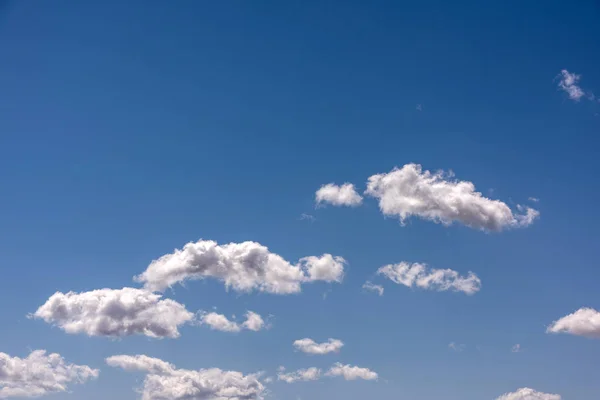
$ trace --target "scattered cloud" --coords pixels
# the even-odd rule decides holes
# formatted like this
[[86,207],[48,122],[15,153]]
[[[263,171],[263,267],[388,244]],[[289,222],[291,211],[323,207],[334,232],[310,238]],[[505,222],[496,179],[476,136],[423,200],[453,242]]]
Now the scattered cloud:
[[366,281],[361,287],[365,290],[370,291],[378,293],[379,296],[383,296],[384,292],[384,287],[380,285],[374,284],[370,281]]
[[245,315],[246,319],[242,324],[243,328],[253,331],[259,331],[263,329],[269,327],[265,323],[264,319],[258,314],[249,310]]
[[254,290],[276,294],[300,293],[302,283],[319,281],[332,282],[341,282],[343,278],[345,259],[325,253],[320,257],[313,256],[302,258],[295,266],[277,254],[271,253],[267,247],[251,241],[221,245],[209,240],[200,240],[185,245],[181,250],[177,249],[172,253],[164,255],[151,263],[145,271],[133,279],[142,283],[148,290],[162,291],[176,284],[191,280],[213,278],[222,281],[226,287],[241,292],[249,292]]
[[48,323],[56,326],[70,334],[86,334],[90,336],[97,336],[120,337],[140,334],[155,338],[174,338],[179,337],[179,326],[192,321],[195,315],[187,310],[185,306],[171,299],[161,299],[162,295],[139,289],[126,287],[122,289],[102,289],[79,293],[71,292],[66,293],[58,292],[53,295],[34,313],[30,317],[43,320]]
[[226,316],[215,312],[200,312],[199,315],[198,322],[202,325],[208,325],[211,329],[226,332],[231,332],[235,333],[239,332],[243,329],[255,331],[259,331],[267,327],[263,318],[258,314],[249,310],[245,315],[246,318],[244,322],[240,324],[234,321],[229,320]]
[[162,360],[142,355],[131,356],[127,355],[117,355],[105,359],[108,365],[130,371],[141,371],[147,373],[141,391],[143,400],[187,400],[191,399],[222,400],[262,400],[265,388],[259,379],[259,374],[252,374],[244,375],[240,372],[234,371],[224,371],[217,368],[194,370],[178,369],[173,365]]
[[306,220],[312,223],[313,222],[316,220],[315,216],[312,215],[307,213],[302,213],[299,219],[302,220]]
[[423,109],[422,104],[417,104],[416,106],[416,110],[418,111],[422,111]]
[[368,180],[366,194],[375,198],[379,201],[380,210],[386,216],[396,216],[404,224],[408,218],[414,216],[445,225],[450,225],[456,222],[472,228],[487,231],[499,231],[510,228],[523,227],[530,225],[539,215],[538,211],[528,207],[521,207],[522,213],[515,213],[504,202],[487,198],[480,193],[475,191],[475,186],[472,182],[453,180],[453,173],[423,171],[421,165],[415,164],[407,164],[400,168],[395,168],[388,173],[372,175]]
[[451,342],[450,344],[449,342],[448,348],[454,351],[458,352],[462,352],[465,348],[466,346],[463,344],[456,344],[455,342]]
[[469,272],[467,276],[460,276],[458,272],[450,269],[430,269],[426,264],[420,263],[415,263],[411,264],[403,261],[397,264],[392,264],[384,266],[378,269],[377,274],[382,275],[394,282],[409,287],[415,286],[422,289],[441,291],[446,291],[450,290],[471,295],[479,291],[481,287],[481,281],[474,273]]
[[566,92],[571,100],[578,101],[586,94],[584,92],[578,84],[581,76],[577,74],[571,73],[567,70],[563,69],[560,74],[561,78],[558,85],[560,89]]
[[529,197],[528,200],[532,202],[538,203],[540,200],[539,198],[531,197]]
[[513,347],[512,345],[511,352],[516,353],[521,352],[521,345],[519,344],[515,344]]
[[517,392],[507,393],[497,398],[496,400],[561,400],[561,396],[556,394],[551,394],[539,392],[529,388],[522,388],[515,391]]
[[344,345],[344,344],[341,340],[329,338],[328,341],[321,343],[317,343],[313,340],[309,338],[305,338],[298,340],[294,341],[293,346],[298,350],[308,354],[321,355],[332,353],[338,353]]
[[321,376],[321,371],[319,368],[313,367],[305,369],[300,369],[293,372],[285,373],[285,368],[280,367],[280,371],[278,374],[278,379],[287,383],[292,383],[300,381],[313,381],[319,379]]
[[566,333],[574,335],[597,339],[600,339],[600,312],[591,308],[582,308],[554,322],[547,328],[547,333]]
[[345,183],[341,186],[331,183],[320,186],[322,187],[316,192],[315,199],[317,205],[320,205],[324,203],[328,203],[337,206],[349,206],[353,207],[361,205],[363,200],[362,196],[356,192],[354,185],[349,183]]
[[71,364],[66,363],[63,357],[55,353],[47,354],[45,350],[34,350],[26,358],[12,357],[5,353],[0,352],[0,398],[37,397],[53,393],[68,392],[68,383],[81,384],[88,380],[98,378],[99,370],[93,369],[88,366]]
[[370,380],[378,380],[378,374],[367,368],[363,368],[355,366],[345,365],[339,363],[335,363],[329,370],[326,374],[328,376],[340,376],[347,380],[355,380],[359,379]]

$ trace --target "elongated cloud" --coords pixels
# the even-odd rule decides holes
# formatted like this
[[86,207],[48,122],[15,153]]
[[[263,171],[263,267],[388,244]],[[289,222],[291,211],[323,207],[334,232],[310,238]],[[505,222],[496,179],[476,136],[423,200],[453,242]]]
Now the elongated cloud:
[[177,249],[172,254],[167,254],[152,262],[145,271],[133,279],[144,284],[148,290],[159,291],[188,280],[212,278],[222,281],[226,287],[241,292],[249,292],[254,290],[276,294],[300,293],[302,283],[319,281],[332,282],[341,282],[343,278],[345,260],[341,257],[335,257],[329,254],[325,254],[319,257],[313,256],[302,258],[295,266],[280,256],[269,251],[267,247],[255,242],[232,243],[220,245],[213,241],[201,240],[194,243],[188,243],[181,250]]
[[68,384],[80,384],[99,376],[99,370],[83,365],[68,364],[60,355],[55,353],[47,354],[45,350],[35,350],[25,358],[12,357],[5,353],[0,352],[0,398],[38,397],[49,394],[69,391]]
[[386,216],[398,217],[403,224],[411,217],[417,217],[446,225],[457,223],[476,229],[487,231],[500,231],[505,229],[528,226],[539,216],[539,212],[529,207],[520,206],[517,213],[513,212],[504,202],[487,198],[475,190],[475,186],[472,182],[453,180],[451,173],[423,171],[421,165],[415,164],[408,164],[399,169],[395,168],[390,172],[371,176],[368,180],[366,194],[375,198],[379,201],[380,210]]
[[380,296],[383,296],[384,292],[384,287],[380,285],[374,284],[370,281],[366,281],[362,286],[363,289],[368,291],[375,292]]
[[280,367],[280,371],[278,374],[278,379],[287,383],[292,383],[300,381],[313,381],[319,379],[321,376],[321,371],[319,368],[313,367],[305,369],[300,369],[296,371],[287,373],[283,372],[286,368]]
[[41,319],[50,324],[55,325],[69,334],[86,334],[90,336],[97,336],[120,337],[138,334],[156,338],[175,338],[179,336],[179,326],[193,320],[194,314],[186,310],[185,306],[175,301],[168,299],[161,299],[161,295],[144,290],[126,287],[122,289],[103,289],[79,293],[70,292],[66,293],[58,292],[51,296],[31,317]]
[[226,316],[214,312],[206,313],[201,313],[199,319],[200,324],[208,325],[212,329],[227,332],[239,332],[244,329],[255,331],[259,331],[266,327],[265,322],[260,315],[249,310],[245,315],[246,319],[243,323],[239,324],[237,322],[229,320]]
[[581,308],[575,312],[564,317],[552,323],[547,329],[547,333],[564,333],[596,339],[600,339],[600,312],[591,308]]
[[415,286],[422,289],[441,291],[456,291],[471,295],[479,291],[481,287],[481,281],[474,273],[469,272],[467,276],[462,276],[456,271],[449,269],[430,269],[426,264],[418,263],[411,264],[403,261],[397,264],[392,264],[384,266],[378,269],[377,273],[386,277],[395,283],[410,287]]
[[335,206],[348,206],[353,207],[361,205],[363,200],[362,196],[357,193],[353,184],[347,183],[340,186],[332,183],[323,185],[319,190],[316,191],[315,198],[316,204],[320,205],[324,203],[328,203]]
[[544,393],[536,391],[530,388],[522,388],[515,391],[517,392],[507,393],[497,398],[496,400],[561,400],[561,395]]
[[560,89],[567,93],[570,99],[575,101],[579,101],[585,94],[584,92],[578,84],[581,77],[580,75],[572,73],[565,69],[561,70],[561,78],[558,85]]
[[317,343],[313,340],[309,338],[305,338],[294,341],[293,346],[298,350],[308,354],[321,355],[331,353],[335,353],[339,352],[344,345],[344,344],[341,340],[329,338],[328,341],[321,343]]
[[127,355],[117,355],[105,359],[108,366],[117,367],[130,371],[141,371],[147,373],[141,391],[143,400],[262,400],[265,388],[258,378],[259,374],[252,374],[244,375],[240,372],[234,371],[224,371],[217,368],[194,370],[178,369],[173,365],[162,360],[142,355],[131,356]]
[[378,380],[378,374],[367,368],[363,368],[355,366],[348,365],[344,365],[340,363],[335,363],[329,370],[325,375],[332,376],[340,376],[347,380],[355,380],[359,379],[368,380]]

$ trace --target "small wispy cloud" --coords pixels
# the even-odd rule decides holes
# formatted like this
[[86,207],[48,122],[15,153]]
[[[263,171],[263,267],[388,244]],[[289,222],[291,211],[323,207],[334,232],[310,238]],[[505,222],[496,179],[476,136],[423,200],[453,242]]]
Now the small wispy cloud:
[[299,218],[299,220],[305,220],[311,222],[311,223],[315,221],[316,219],[316,217],[310,214],[306,213],[302,213]]
[[519,344],[514,344],[516,345],[512,346],[511,351],[512,353],[516,353],[521,352],[521,345]]
[[569,99],[578,102],[583,98],[585,98],[591,101],[595,101],[596,97],[593,92],[584,90],[579,84],[579,82],[581,79],[581,75],[572,73],[565,69],[563,69],[558,76],[560,79],[558,85],[559,88],[568,94]]
[[417,104],[416,106],[416,110],[418,111],[422,111],[423,109],[422,104]]
[[540,200],[539,198],[533,197],[529,197],[528,200],[532,202],[538,203]]
[[463,344],[458,344],[454,342],[450,342],[452,343],[449,343],[448,348],[454,351],[458,352],[462,352],[465,348],[466,346]]
[[382,296],[384,293],[384,287],[380,285],[374,284],[370,281],[366,281],[362,286],[362,287],[365,291],[369,291],[378,293],[379,296]]

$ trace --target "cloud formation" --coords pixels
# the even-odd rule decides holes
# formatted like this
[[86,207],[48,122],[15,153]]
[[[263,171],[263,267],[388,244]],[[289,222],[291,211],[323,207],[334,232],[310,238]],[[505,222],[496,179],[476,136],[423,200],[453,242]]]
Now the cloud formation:
[[354,185],[349,183],[346,183],[341,186],[331,183],[320,186],[322,187],[316,191],[315,198],[316,204],[320,205],[324,203],[328,203],[335,206],[348,206],[353,207],[361,205],[363,200],[362,196],[356,192]]
[[575,312],[559,319],[559,320],[553,322],[547,329],[547,333],[564,333],[596,339],[600,339],[600,312],[591,308],[581,308]]
[[171,299],[161,299],[162,295],[139,289],[126,287],[122,289],[102,289],[79,293],[71,292],[65,293],[57,292],[48,299],[31,317],[43,320],[48,323],[56,326],[70,334],[86,334],[90,336],[99,336],[120,337],[140,334],[155,338],[174,338],[179,337],[179,326],[193,320],[194,314],[186,310],[185,306]]
[[496,400],[561,400],[561,396],[556,394],[551,394],[539,392],[534,390],[530,388],[522,388],[515,391],[517,392],[507,393],[497,398]]
[[408,218],[413,216],[445,225],[450,225],[456,222],[472,228],[487,231],[499,231],[510,228],[525,227],[529,225],[539,216],[539,212],[529,207],[520,206],[519,213],[513,212],[504,202],[487,198],[475,190],[475,186],[472,182],[453,180],[453,173],[423,171],[421,165],[415,164],[407,164],[400,168],[395,168],[388,173],[378,174],[369,177],[367,187],[366,194],[375,198],[379,201],[380,210],[384,215],[397,217],[404,224]]
[[378,269],[377,274],[382,275],[394,282],[409,287],[415,286],[422,289],[441,291],[450,291],[462,292],[468,295],[471,295],[479,291],[481,287],[481,281],[474,273],[469,272],[467,276],[460,276],[458,272],[450,269],[430,269],[426,264],[420,263],[416,263],[410,264],[404,261],[397,264],[392,264],[384,266]]
[[298,350],[308,354],[318,355],[322,355],[330,353],[338,353],[344,345],[344,344],[341,340],[329,338],[328,341],[321,343],[317,343],[313,340],[309,338],[305,338],[294,341],[293,346]]
[[141,391],[143,400],[262,400],[265,389],[259,379],[259,374],[252,374],[244,375],[240,372],[234,371],[224,371],[217,368],[194,370],[178,369],[173,365],[162,360],[142,355],[131,356],[127,355],[117,355],[105,359],[108,366],[117,367],[130,371],[141,371],[147,373]]
[[581,77],[580,75],[572,73],[565,69],[563,69],[560,74],[561,78],[559,81],[558,85],[560,89],[567,93],[570,99],[575,101],[579,101],[585,94],[584,92],[578,84]]
[[249,310],[245,315],[246,319],[243,323],[239,324],[237,322],[229,320],[226,316],[213,312],[208,313],[204,312],[200,313],[198,320],[200,324],[207,325],[212,329],[227,332],[239,332],[244,329],[255,331],[259,331],[265,328],[265,322],[260,315]]
[[521,352],[521,346],[520,344],[516,344],[511,348],[511,352],[516,353]]
[[53,393],[66,392],[70,383],[79,384],[98,377],[100,371],[84,365],[67,364],[62,356],[55,353],[47,354],[45,350],[34,350],[25,358],[12,357],[5,353],[0,352],[0,398],[37,397]]
[[384,293],[384,287],[380,285],[374,284],[370,281],[366,281],[362,286],[363,289],[369,291],[376,292],[381,297]]
[[313,381],[319,379],[321,376],[321,371],[319,368],[313,367],[305,369],[300,369],[293,372],[285,373],[285,368],[280,366],[280,371],[277,376],[279,380],[283,381],[287,383],[292,383],[300,381]]
[[462,352],[465,348],[466,346],[463,344],[456,344],[455,342],[451,342],[450,344],[449,342],[448,348],[454,351],[458,352]]
[[378,374],[367,368],[363,368],[355,366],[345,365],[339,363],[335,363],[329,370],[326,374],[328,376],[340,376],[347,380],[355,380],[359,379],[368,380],[378,380]]
[[301,284],[315,281],[338,282],[343,280],[345,260],[341,257],[324,254],[318,257],[311,256],[300,259],[297,264],[292,264],[259,243],[249,241],[219,245],[215,241],[205,240],[185,244],[182,250],[176,249],[173,253],[167,254],[152,262],[144,272],[133,279],[142,283],[148,290],[162,291],[176,284],[191,280],[213,278],[222,281],[226,287],[241,292],[249,292],[254,290],[276,294],[286,294],[301,292]]

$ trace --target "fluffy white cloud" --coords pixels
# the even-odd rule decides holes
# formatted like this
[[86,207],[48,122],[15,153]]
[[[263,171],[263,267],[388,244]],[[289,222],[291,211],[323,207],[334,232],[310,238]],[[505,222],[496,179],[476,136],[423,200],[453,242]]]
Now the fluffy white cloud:
[[252,374],[244,375],[240,372],[234,371],[224,371],[217,368],[194,370],[178,369],[173,365],[162,360],[141,355],[132,356],[126,355],[116,355],[106,359],[107,364],[113,367],[119,367],[127,370],[142,371],[147,373],[141,391],[143,400],[258,400],[263,398],[265,388],[259,379],[259,374]]
[[325,203],[329,203],[335,206],[349,206],[353,207],[361,205],[363,200],[362,196],[357,193],[353,184],[346,183],[341,186],[331,183],[320,186],[322,187],[316,191],[315,198],[317,205]]
[[293,346],[298,350],[308,354],[322,355],[334,352],[339,352],[344,345],[344,344],[341,340],[329,338],[328,341],[321,343],[317,343],[313,340],[309,338],[305,338],[294,341]]
[[383,286],[375,284],[369,281],[366,281],[362,286],[363,289],[369,291],[376,292],[380,296],[384,295],[384,290]]
[[293,372],[285,373],[285,368],[280,367],[280,371],[278,374],[278,379],[287,383],[292,383],[300,381],[313,381],[319,379],[321,375],[321,371],[319,368],[313,367],[305,369],[300,369]]
[[371,370],[367,368],[363,368],[355,366],[345,365],[340,364],[342,363],[335,363],[329,370],[325,375],[332,376],[340,376],[347,380],[354,380],[359,379],[370,380],[374,380],[378,379],[378,374]]
[[395,168],[390,172],[371,176],[368,180],[366,194],[378,199],[381,212],[385,215],[398,217],[403,224],[408,218],[414,216],[446,225],[450,225],[455,222],[461,223],[472,228],[488,231],[500,231],[507,228],[523,227],[531,224],[539,215],[538,211],[528,207],[520,207],[520,214],[512,211],[504,202],[487,198],[475,190],[473,182],[452,180],[452,173],[423,171],[421,165],[415,164],[408,164],[399,169]]
[[522,388],[515,391],[517,392],[507,393],[497,398],[496,400],[561,400],[561,396],[556,394],[551,394],[539,392],[529,388]]
[[84,365],[67,364],[61,355],[55,353],[47,354],[45,350],[35,350],[25,358],[12,357],[7,354],[0,352],[0,398],[36,397],[59,392],[66,392],[70,383],[83,383],[98,376],[100,371]]
[[318,281],[333,282],[342,282],[345,260],[341,257],[334,257],[328,253],[318,257],[313,256],[302,258],[295,266],[275,253],[271,253],[267,247],[255,242],[231,243],[219,246],[215,241],[201,240],[186,244],[181,250],[177,249],[172,254],[167,254],[152,262],[145,271],[133,279],[144,284],[148,290],[161,291],[177,283],[195,279],[214,278],[224,282],[227,288],[232,288],[237,291],[246,292],[254,290],[278,294],[300,293],[302,283]]
[[558,85],[560,89],[564,91],[568,94],[569,98],[575,101],[579,101],[585,94],[584,92],[578,84],[581,77],[580,75],[572,73],[565,69],[563,69],[560,74],[561,78]]
[[239,324],[237,322],[229,320],[226,316],[213,312],[207,313],[202,311],[199,316],[199,323],[202,324],[207,325],[212,329],[227,332],[239,332],[244,329],[255,331],[259,331],[265,327],[265,321],[260,315],[249,310],[245,315],[246,319],[243,323]]
[[564,317],[552,323],[547,329],[547,333],[568,333],[573,335],[582,336],[590,338],[600,339],[600,312],[591,308],[581,308],[575,312]]
[[406,262],[399,262],[401,263],[387,265],[378,269],[377,273],[386,277],[396,283],[411,287],[415,286],[424,289],[440,291],[445,291],[449,290],[462,292],[469,295],[473,294],[479,291],[481,287],[481,282],[479,278],[470,271],[467,276],[460,276],[458,272],[450,269],[430,269],[426,264],[418,263],[410,264]]
[[170,299],[161,299],[162,295],[139,289],[126,287],[122,289],[102,289],[79,293],[70,292],[66,293],[58,292],[51,296],[31,317],[41,319],[48,323],[53,324],[68,333],[73,334],[83,333],[92,336],[104,336],[119,337],[140,334],[156,338],[170,337],[175,338],[179,336],[178,326],[193,320],[194,314],[186,310],[185,306]]

